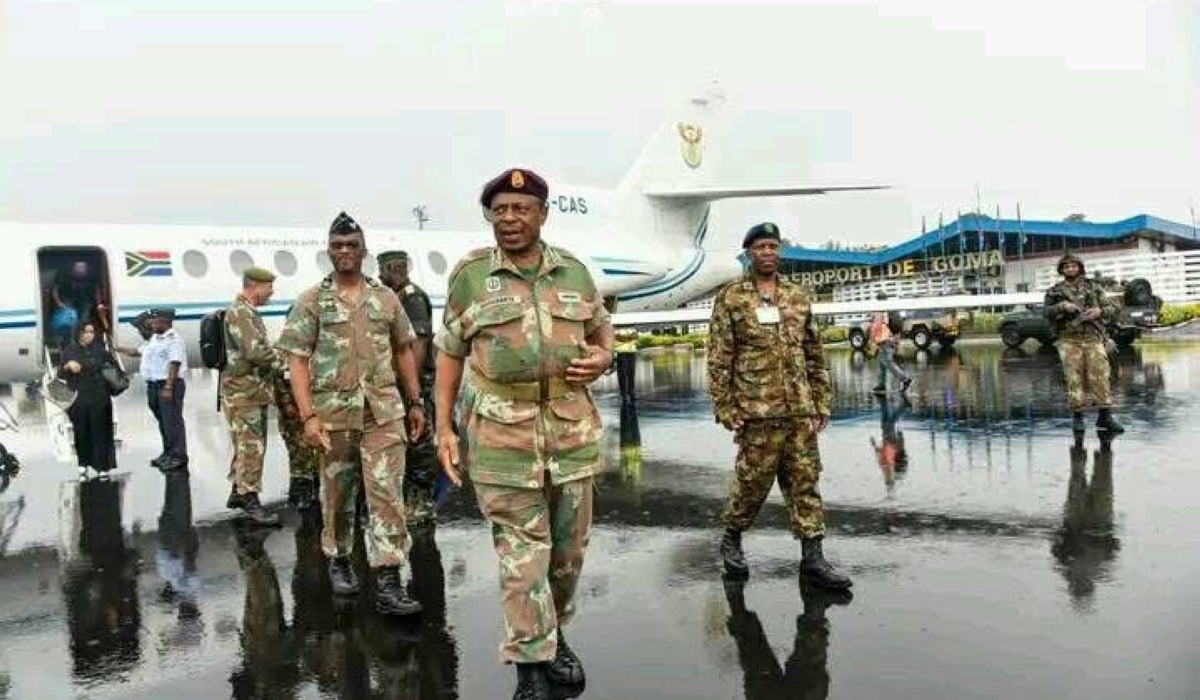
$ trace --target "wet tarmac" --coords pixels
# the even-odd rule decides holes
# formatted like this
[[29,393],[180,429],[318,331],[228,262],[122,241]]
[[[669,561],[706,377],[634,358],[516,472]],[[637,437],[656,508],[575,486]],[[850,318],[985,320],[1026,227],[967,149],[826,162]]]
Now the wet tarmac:
[[[870,397],[875,366],[850,353],[832,352],[838,395],[833,424],[822,440],[828,523],[827,555],[856,579],[853,601],[812,594],[798,586],[798,553],[776,493],[745,542],[752,574],[744,585],[723,582],[717,560],[715,515],[721,507],[733,457],[732,439],[711,420],[702,359],[671,351],[640,357],[637,380],[640,450],[620,443],[634,431],[608,377],[596,391],[607,422],[609,468],[599,480],[596,523],[580,589],[580,614],[568,632],[589,673],[585,698],[921,698],[1188,698],[1200,696],[1200,608],[1196,595],[1200,501],[1194,456],[1200,448],[1200,345],[1149,345],[1121,358],[1114,385],[1128,433],[1105,445],[1090,428],[1082,446],[1073,445],[1056,356],[977,345],[907,360],[917,371],[910,402]],[[508,698],[513,673],[496,662],[502,626],[491,540],[468,493],[456,491],[442,509],[436,534],[414,538],[414,591],[428,613],[408,626],[379,620],[365,595],[356,610],[333,610],[315,526],[276,503],[285,527],[256,533],[238,528],[223,507],[228,448],[210,377],[197,373],[189,388],[190,473],[165,476],[147,465],[157,438],[137,386],[119,400],[120,468],[111,480],[80,483],[73,468],[54,461],[38,401],[19,392],[4,399],[22,419],[22,432],[0,437],[23,460],[20,474],[0,480],[0,698]],[[279,502],[286,486],[282,444],[268,444],[267,498]]]

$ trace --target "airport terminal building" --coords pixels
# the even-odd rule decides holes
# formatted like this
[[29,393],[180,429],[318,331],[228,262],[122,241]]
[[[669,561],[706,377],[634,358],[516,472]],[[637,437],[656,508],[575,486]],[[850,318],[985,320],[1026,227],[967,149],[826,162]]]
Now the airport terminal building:
[[781,273],[816,290],[821,299],[835,301],[871,300],[881,291],[892,297],[922,297],[964,293],[1006,293],[1042,291],[1057,281],[1056,261],[1068,249],[1083,257],[1090,270],[1120,279],[1149,278],[1157,293],[1169,302],[1200,299],[1200,238],[1195,227],[1142,214],[1109,224],[1080,221],[1026,221],[966,215],[939,228],[893,246],[871,251],[826,250],[787,245],[782,250]]

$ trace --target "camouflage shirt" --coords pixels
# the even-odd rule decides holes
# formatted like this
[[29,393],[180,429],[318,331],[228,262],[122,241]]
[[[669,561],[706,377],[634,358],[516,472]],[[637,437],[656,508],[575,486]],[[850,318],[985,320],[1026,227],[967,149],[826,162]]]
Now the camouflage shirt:
[[227,406],[259,406],[271,403],[271,384],[270,375],[276,354],[270,343],[265,325],[259,312],[245,297],[239,295],[225,311],[225,345],[227,357],[227,364],[220,377],[221,397]]
[[708,369],[710,389],[717,418],[739,417],[743,420],[784,417],[830,416],[833,391],[819,332],[812,320],[810,299],[802,288],[783,277],[777,277],[772,306],[778,313],[778,322],[770,322],[774,311],[768,311],[760,321],[758,310],[762,304],[753,277],[749,274],[724,288],[715,297],[709,332]]
[[498,248],[482,248],[469,253],[452,272],[443,323],[435,341],[439,351],[456,358],[468,358],[467,400],[472,412],[467,421],[471,477],[478,482],[529,488],[540,487],[546,470],[555,484],[593,475],[599,469],[601,425],[598,411],[587,388],[566,385],[563,378],[571,360],[582,356],[579,344],[611,321],[586,267],[566,251],[544,244],[541,266],[531,282]]
[[290,314],[278,344],[279,348],[294,355],[310,358],[314,409],[328,430],[362,430],[364,423],[364,410],[369,408],[376,422],[381,424],[403,418],[404,409],[397,383],[394,360],[395,350],[415,339],[410,324],[394,292],[375,280],[366,277],[358,303],[354,305],[339,293],[331,275],[298,298]]
[[[1085,340],[1103,341],[1106,333],[1103,329],[1103,323],[1115,320],[1119,311],[1098,283],[1081,276],[1075,281],[1062,280],[1048,290],[1045,297],[1043,313],[1055,326],[1059,339],[1080,341]],[[1082,322],[1078,320],[1080,313],[1090,308],[1100,308],[1102,312],[1101,319],[1095,322]],[[1067,311],[1063,306],[1067,303],[1072,303],[1081,309],[1079,313]]]

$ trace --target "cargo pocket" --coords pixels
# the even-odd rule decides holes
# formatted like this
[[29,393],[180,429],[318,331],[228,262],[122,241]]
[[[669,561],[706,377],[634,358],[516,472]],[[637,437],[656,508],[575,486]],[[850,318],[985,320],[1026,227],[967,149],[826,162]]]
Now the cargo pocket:
[[547,438],[549,450],[561,457],[567,453],[597,445],[601,431],[600,417],[594,403],[586,391],[577,391],[550,402],[550,423]]
[[506,400],[485,392],[476,390],[472,409],[470,430],[473,446],[486,464],[486,454],[490,452],[518,452],[527,453],[531,459],[534,452],[535,428],[534,423],[538,410],[536,404]]

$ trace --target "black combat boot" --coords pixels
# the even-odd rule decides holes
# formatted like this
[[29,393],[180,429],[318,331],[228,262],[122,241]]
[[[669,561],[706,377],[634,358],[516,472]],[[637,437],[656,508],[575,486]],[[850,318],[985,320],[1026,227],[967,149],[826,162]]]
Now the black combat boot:
[[852,587],[852,581],[847,577],[837,572],[824,558],[821,537],[802,539],[802,558],[800,568],[801,576],[814,586],[832,590],[844,590]]
[[231,491],[226,503],[226,507],[230,509],[239,509],[243,508],[245,504],[244,497],[238,493],[236,484],[231,486]]
[[581,662],[575,653],[570,649],[560,627],[557,632],[557,648],[555,657],[546,668],[547,676],[552,682],[562,685],[582,685],[585,681],[584,669]]
[[518,683],[513,696],[513,700],[551,700],[550,684],[546,672],[546,663],[536,663],[534,664],[517,664]]
[[423,609],[420,603],[410,598],[403,584],[399,567],[395,566],[377,568],[376,572],[375,609],[382,614],[396,616],[408,616],[420,613]]
[[359,580],[349,557],[334,557],[329,560],[328,569],[332,589],[334,594],[338,596],[348,596],[357,594],[360,589]]
[[280,525],[280,520],[278,515],[271,513],[264,508],[259,501],[257,493],[252,492],[241,496],[242,502],[241,508],[244,518],[251,524],[258,526],[275,527]]
[[319,503],[317,486],[315,479],[292,477],[289,484],[289,493],[288,498],[289,504],[298,510],[303,511],[316,507]]
[[1123,433],[1125,429],[1111,416],[1111,409],[1107,408],[1101,408],[1096,423],[1097,431],[1103,431],[1114,434],[1118,434]]
[[741,531],[727,527],[720,544],[720,550],[726,572],[732,575],[748,576],[748,567],[745,560],[741,540]]
[[1078,411],[1073,413],[1072,426],[1072,431],[1077,434],[1081,434],[1085,432],[1084,416],[1082,412]]

